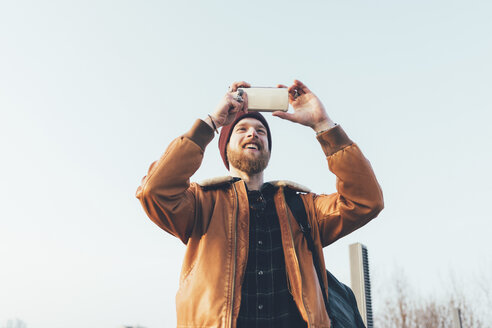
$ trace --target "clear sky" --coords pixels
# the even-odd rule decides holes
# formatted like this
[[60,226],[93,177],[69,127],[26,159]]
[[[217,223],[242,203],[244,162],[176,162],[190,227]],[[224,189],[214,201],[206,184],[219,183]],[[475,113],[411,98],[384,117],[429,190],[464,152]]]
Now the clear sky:
[[[7,0],[0,2],[0,323],[19,317],[31,328],[102,328],[134,323],[150,328],[175,326],[175,297],[184,245],[157,227],[146,216],[134,194],[150,163],[163,153],[168,143],[191,127],[195,119],[212,112],[232,81],[245,80],[256,86],[290,84],[295,77],[306,83],[323,101],[329,113],[360,146],[372,164],[384,192],[386,208],[372,223],[324,250],[328,268],[343,281],[349,282],[348,244],[358,241],[368,246],[374,281],[384,282],[398,266],[403,269],[412,284],[424,293],[442,292],[443,282],[451,271],[464,279],[492,270],[490,253],[492,162],[492,3],[488,1],[417,0],[413,1],[249,1],[245,2],[207,1],[45,1]],[[286,179],[299,182],[318,193],[334,193],[334,178],[329,172],[321,150],[310,129],[267,115],[273,134],[272,160],[266,174],[267,180]],[[191,180],[198,180],[227,174],[217,152],[217,137],[208,147],[203,165]]]

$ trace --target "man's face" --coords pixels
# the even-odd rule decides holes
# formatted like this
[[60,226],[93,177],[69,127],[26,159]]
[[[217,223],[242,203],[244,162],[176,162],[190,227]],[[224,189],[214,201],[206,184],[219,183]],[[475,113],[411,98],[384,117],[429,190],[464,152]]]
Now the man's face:
[[227,148],[227,158],[229,162],[229,165],[243,172],[250,174],[260,173],[267,167],[270,156],[267,133],[267,130],[263,124],[258,120],[254,118],[244,118],[234,126]]

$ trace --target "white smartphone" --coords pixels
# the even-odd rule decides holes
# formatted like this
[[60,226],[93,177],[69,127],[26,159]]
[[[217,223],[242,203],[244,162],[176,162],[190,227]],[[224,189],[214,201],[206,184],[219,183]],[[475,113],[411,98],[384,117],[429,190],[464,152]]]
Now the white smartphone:
[[254,87],[250,88],[237,88],[247,94],[248,100],[248,111],[262,111],[266,112],[281,111],[287,112],[289,104],[288,97],[288,88],[264,87]]

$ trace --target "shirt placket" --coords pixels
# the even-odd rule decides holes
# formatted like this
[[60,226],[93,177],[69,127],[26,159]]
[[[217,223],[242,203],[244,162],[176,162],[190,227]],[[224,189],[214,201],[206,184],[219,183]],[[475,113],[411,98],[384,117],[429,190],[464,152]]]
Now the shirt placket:
[[267,250],[271,250],[271,245],[268,236],[268,226],[264,216],[264,211],[258,211],[257,220],[257,254],[256,276],[257,288],[257,305],[258,313],[260,318],[267,318],[271,317],[271,308],[269,298],[271,298],[271,291],[268,285],[268,280],[266,276],[269,258],[268,257],[269,252]]

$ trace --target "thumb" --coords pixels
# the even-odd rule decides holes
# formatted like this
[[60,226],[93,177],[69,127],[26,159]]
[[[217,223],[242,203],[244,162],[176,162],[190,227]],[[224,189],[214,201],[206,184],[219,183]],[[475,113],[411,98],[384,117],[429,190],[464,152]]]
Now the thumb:
[[276,111],[272,113],[272,116],[275,116],[284,119],[294,122],[296,122],[295,115],[291,113],[280,111]]

